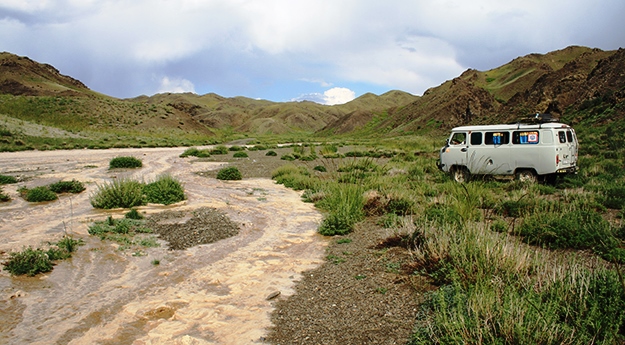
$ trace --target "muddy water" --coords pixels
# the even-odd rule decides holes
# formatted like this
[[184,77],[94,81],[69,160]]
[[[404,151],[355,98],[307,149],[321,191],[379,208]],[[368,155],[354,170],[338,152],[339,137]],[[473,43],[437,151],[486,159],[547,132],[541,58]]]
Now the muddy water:
[[[22,250],[25,246],[42,247],[49,241],[57,241],[66,233],[86,241],[70,259],[59,263],[52,272],[34,277],[12,277],[4,270],[0,272],[0,344],[241,344],[261,342],[269,326],[273,300],[266,300],[269,295],[280,291],[280,298],[290,295],[294,284],[302,272],[321,264],[326,242],[315,232],[321,215],[309,204],[302,203],[298,194],[264,178],[225,182],[199,176],[193,172],[219,168],[218,163],[204,163],[178,157],[183,148],[131,149],[0,153],[0,174],[22,176],[27,180],[16,185],[4,185],[3,190],[14,200],[0,204],[0,260],[7,260],[9,252]],[[95,220],[104,220],[109,214],[120,218],[125,210],[104,211],[92,209],[88,197],[101,183],[124,177],[148,181],[166,172],[183,181],[188,200],[169,206],[149,205],[138,209],[149,214],[171,209],[193,209],[205,206],[218,208],[240,225],[240,235],[211,244],[198,246],[182,251],[168,251],[165,246],[145,250],[146,255],[136,256],[131,251],[118,250],[117,245],[88,235],[88,226]],[[76,179],[85,183],[87,191],[47,203],[30,204],[18,196],[17,190],[21,185],[30,188],[61,180]],[[108,162],[112,157],[131,155],[142,159],[144,168],[126,171],[108,171]],[[160,260],[160,265],[152,265],[153,260]]]

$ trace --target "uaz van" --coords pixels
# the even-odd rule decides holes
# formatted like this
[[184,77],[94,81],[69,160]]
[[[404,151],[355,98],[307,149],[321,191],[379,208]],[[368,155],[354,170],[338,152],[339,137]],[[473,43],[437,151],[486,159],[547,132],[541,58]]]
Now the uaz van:
[[566,124],[554,122],[544,123],[527,123],[473,126],[465,126],[453,128],[445,146],[440,151],[440,158],[437,164],[442,171],[450,173],[453,179],[459,182],[468,181],[471,175],[514,175],[517,180],[528,181],[542,180],[552,182],[559,175],[573,173],[577,173],[578,142],[574,129]]

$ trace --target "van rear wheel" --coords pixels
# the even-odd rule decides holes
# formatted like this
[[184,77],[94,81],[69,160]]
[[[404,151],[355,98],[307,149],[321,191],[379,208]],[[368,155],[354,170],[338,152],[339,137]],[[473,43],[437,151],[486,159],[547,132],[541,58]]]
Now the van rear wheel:
[[515,179],[522,182],[526,182],[535,183],[537,180],[536,174],[532,170],[526,169],[521,169],[523,170],[518,170],[515,174]]
[[451,173],[451,176],[453,180],[459,183],[469,182],[470,178],[470,173],[466,167],[454,167]]

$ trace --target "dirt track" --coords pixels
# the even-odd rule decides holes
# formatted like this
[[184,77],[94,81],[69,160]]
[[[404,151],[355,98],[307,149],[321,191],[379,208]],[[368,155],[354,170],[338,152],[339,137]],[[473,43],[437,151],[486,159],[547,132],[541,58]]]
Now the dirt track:
[[[301,279],[301,272],[320,265],[327,241],[315,232],[321,217],[311,204],[301,203],[299,194],[267,179],[256,178],[233,182],[225,182],[197,175],[196,172],[217,169],[221,164],[179,158],[182,148],[161,148],[0,153],[0,174],[18,176],[26,180],[15,185],[4,185],[3,190],[14,200],[0,204],[0,260],[5,260],[10,252],[29,246],[38,247],[48,241],[58,241],[66,232],[87,242],[71,259],[58,264],[52,272],[34,277],[12,277],[5,271],[0,271],[0,343],[17,344],[241,344],[258,342],[267,334],[273,302],[267,300],[268,295],[280,291],[280,299],[293,294],[294,282]],[[145,256],[133,256],[133,252],[117,250],[117,244],[103,241],[87,234],[89,224],[108,216],[121,217],[125,210],[103,211],[92,209],[87,197],[97,188],[96,184],[122,177],[148,181],[163,173],[168,173],[183,181],[188,200],[172,206],[149,205],[138,209],[147,214],[170,210],[188,211],[204,207],[216,208],[240,226],[240,234],[211,244],[193,247],[182,251],[169,251],[165,242],[159,248],[147,249]],[[87,190],[78,195],[62,196],[59,200],[42,204],[30,204],[18,196],[17,188],[49,184],[61,180],[75,179],[86,183]],[[108,162],[112,157],[129,155],[142,159],[144,167],[138,170],[108,171]],[[160,260],[160,265],[150,264],[155,259]]]

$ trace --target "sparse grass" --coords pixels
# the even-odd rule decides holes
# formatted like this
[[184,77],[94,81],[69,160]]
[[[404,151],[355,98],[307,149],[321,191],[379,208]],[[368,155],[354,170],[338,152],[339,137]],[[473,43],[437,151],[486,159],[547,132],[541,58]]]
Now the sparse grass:
[[156,237],[143,235],[152,233],[152,230],[145,226],[145,220],[141,219],[137,219],[125,218],[115,219],[110,215],[105,221],[97,221],[90,225],[88,232],[91,235],[97,236],[102,240],[109,240],[120,244],[120,250],[125,250],[137,247],[160,247]]

